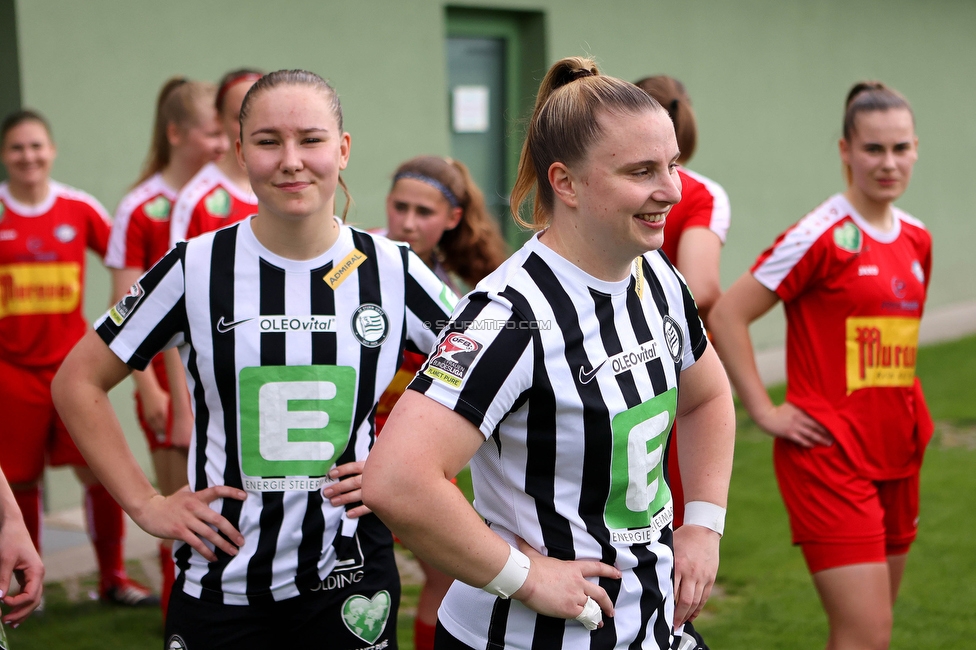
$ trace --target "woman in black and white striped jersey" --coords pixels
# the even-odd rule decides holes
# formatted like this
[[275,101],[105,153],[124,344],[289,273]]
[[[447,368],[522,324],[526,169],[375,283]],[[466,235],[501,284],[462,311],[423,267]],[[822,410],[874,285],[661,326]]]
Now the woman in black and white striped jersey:
[[[681,194],[676,169],[678,150],[668,113],[634,85],[600,74],[591,60],[571,58],[556,63],[543,81],[529,128],[512,200],[514,214],[534,189],[533,225],[541,231],[460,303],[436,347],[391,415],[362,475],[364,500],[415,553],[457,579],[439,609],[438,648],[533,647],[672,647],[683,623],[697,616],[715,579],[731,467],[734,417],[728,382],[715,353],[708,346],[695,304],[681,277],[660,253],[666,216]],[[680,419],[686,502],[685,526],[671,532],[672,503],[664,466],[669,432],[676,417]],[[470,459],[477,513],[448,481]]]
[[[351,149],[336,93],[321,77],[305,71],[281,71],[264,76],[249,90],[241,110],[241,138],[237,153],[259,202],[257,216],[179,245],[150,270],[75,349],[57,381],[57,404],[80,448],[133,519],[150,533],[179,540],[175,554],[178,573],[166,626],[166,647],[267,648],[286,637],[291,645],[319,645],[325,638],[333,648],[396,647],[396,616],[400,590],[389,531],[360,502],[360,471],[374,439],[373,418],[376,401],[397,370],[404,348],[430,350],[436,336],[425,323],[446,319],[452,294],[408,248],[344,225],[335,214],[335,195]],[[175,345],[181,352],[194,405],[195,425],[188,466],[190,488],[164,499],[153,489],[129,453],[105,394],[133,368],[142,368],[158,350]]]

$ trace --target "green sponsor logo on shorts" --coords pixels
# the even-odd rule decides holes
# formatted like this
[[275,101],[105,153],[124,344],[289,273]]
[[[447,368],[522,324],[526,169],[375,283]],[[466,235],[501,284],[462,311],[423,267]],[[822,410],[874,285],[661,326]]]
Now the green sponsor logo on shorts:
[[244,368],[240,374],[241,457],[243,473],[251,477],[312,477],[325,475],[348,445],[351,430],[356,382],[356,369],[346,366],[276,366]]
[[206,197],[204,201],[206,210],[211,214],[218,217],[226,217],[230,214],[231,206],[231,198],[227,191],[222,188],[217,188]]
[[835,243],[839,248],[852,253],[860,252],[862,243],[862,235],[860,229],[853,223],[848,221],[841,226],[834,227],[833,234]]
[[368,643],[372,644],[378,639],[385,629],[391,609],[391,598],[388,592],[384,590],[379,592],[371,599],[361,595],[350,596],[342,605],[342,620],[351,633]]
[[0,221],[2,221],[5,210],[5,206],[1,201],[0,203]]
[[170,215],[171,203],[165,196],[158,196],[152,201],[146,204],[143,209],[144,213],[150,218],[156,220],[163,220],[168,219]]
[[612,531],[651,527],[653,516],[667,506],[672,497],[664,476],[664,460],[667,437],[675,418],[677,389],[672,389],[617,415],[612,419],[613,448],[611,462],[611,488],[605,511],[605,522]]

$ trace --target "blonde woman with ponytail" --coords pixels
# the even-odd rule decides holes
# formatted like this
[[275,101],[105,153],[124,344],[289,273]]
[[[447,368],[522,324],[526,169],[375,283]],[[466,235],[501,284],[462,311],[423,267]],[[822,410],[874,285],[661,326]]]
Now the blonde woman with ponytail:
[[[456,579],[439,609],[436,647],[451,649],[497,647],[528,649],[543,642],[553,647],[674,647],[684,622],[699,614],[715,578],[731,465],[734,418],[728,384],[716,355],[708,346],[691,294],[659,250],[668,211],[681,197],[676,171],[678,150],[669,116],[654,99],[630,83],[602,75],[591,60],[569,57],[554,64],[543,81],[529,126],[512,197],[513,216],[538,234],[459,302],[437,345],[394,410],[367,463],[363,477],[363,499],[418,556]],[[672,504],[664,467],[669,431],[676,417],[683,420],[680,430],[687,497],[685,526],[671,531]],[[477,513],[449,480],[470,460]],[[534,194],[532,217],[523,220],[520,207]]]
[[[174,77],[165,83],[158,96],[150,150],[144,167],[134,187],[122,200],[117,208],[105,260],[113,279],[113,304],[124,296],[138,279],[169,250],[171,211],[180,190],[206,164],[217,160],[228,151],[228,141],[219,123],[214,105],[216,88],[213,84]],[[165,495],[171,494],[186,484],[186,463],[192,423],[192,416],[182,377],[176,377],[177,394],[172,398],[166,369],[181,373],[178,354],[171,352],[157,356],[145,371],[133,373],[138,418],[149,445],[159,489]],[[164,616],[175,574],[170,541],[162,541],[159,549],[162,574],[161,602]]]

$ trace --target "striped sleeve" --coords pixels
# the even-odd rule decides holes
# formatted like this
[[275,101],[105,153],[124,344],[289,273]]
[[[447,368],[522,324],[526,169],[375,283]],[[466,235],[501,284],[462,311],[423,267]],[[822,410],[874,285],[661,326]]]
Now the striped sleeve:
[[431,351],[438,333],[448,321],[452,310],[457,304],[457,297],[452,290],[435,275],[419,257],[405,246],[400,246],[406,270],[405,287],[405,297],[407,338],[420,353],[426,355]]
[[447,326],[441,333],[435,348],[409,387],[450,408],[470,421],[488,438],[532,384],[533,362],[533,332],[507,302],[482,292],[474,292],[461,301]]
[[113,352],[125,363],[136,370],[143,370],[158,352],[182,343],[186,326],[186,320],[184,295],[185,289],[183,265],[184,245],[172,250],[134,284],[128,293],[95,323],[96,331]]

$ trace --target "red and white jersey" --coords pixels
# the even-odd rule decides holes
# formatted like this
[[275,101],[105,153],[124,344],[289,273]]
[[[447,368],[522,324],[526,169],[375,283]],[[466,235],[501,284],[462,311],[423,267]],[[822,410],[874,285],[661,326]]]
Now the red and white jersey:
[[85,192],[51,181],[49,197],[37,206],[23,205],[11,196],[7,183],[0,184],[0,356],[7,362],[22,366],[47,366],[60,363],[74,345],[84,334],[87,327],[82,312],[86,254],[88,247],[101,257],[105,253],[111,222],[107,213],[98,201]]
[[240,221],[257,212],[257,197],[251,192],[245,192],[240,189],[213,163],[208,163],[188,182],[180,192],[172,213],[170,228],[169,247],[204,233],[219,229]]
[[680,166],[677,171],[682,184],[682,199],[669,211],[665,225],[665,238],[662,250],[674,264],[678,264],[677,256],[679,242],[684,231],[689,228],[698,227],[706,228],[715,233],[724,245],[730,225],[730,203],[727,193],[718,183]]
[[115,269],[131,268],[147,270],[169,250],[170,220],[173,205],[178,193],[167,185],[160,174],[155,174],[137,186],[124,197],[117,208],[105,258],[105,266]]
[[879,231],[862,218],[844,196],[836,194],[780,236],[758,259],[751,271],[756,279],[783,299],[787,318],[787,399],[824,425],[866,477],[879,481],[907,476],[917,469],[930,431],[926,423],[928,413],[915,373],[919,329],[931,270],[931,237],[921,222],[894,207],[894,226],[887,232]]

